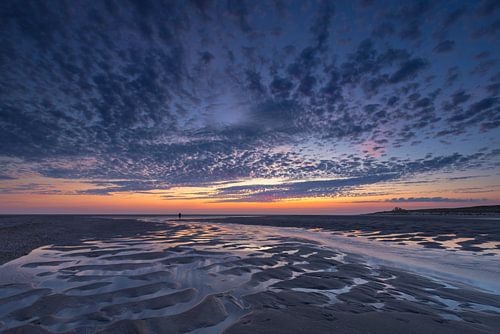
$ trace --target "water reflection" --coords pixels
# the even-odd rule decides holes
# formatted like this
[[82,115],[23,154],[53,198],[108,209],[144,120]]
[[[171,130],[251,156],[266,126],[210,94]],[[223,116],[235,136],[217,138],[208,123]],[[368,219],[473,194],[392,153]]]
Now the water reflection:
[[[343,303],[366,285],[376,281],[381,291],[392,298],[416,301],[415,297],[407,294],[388,282],[399,278],[398,273],[387,274],[380,265],[370,261],[366,256],[376,256],[378,252],[346,241],[350,239],[327,232],[234,225],[168,222],[164,230],[130,238],[117,238],[109,240],[86,240],[76,245],[41,247],[22,257],[0,267],[0,330],[36,324],[52,332],[78,331],[94,332],[120,320],[149,319],[170,317],[191,314],[210,301],[216,300],[224,310],[221,320],[211,325],[201,324],[193,332],[220,331],[251,311],[251,306],[244,297],[264,291],[293,291],[322,294],[327,297],[327,304]],[[478,302],[469,304],[476,310],[500,311],[494,306]],[[368,238],[369,242],[378,241],[378,236],[350,230],[358,238]],[[385,302],[377,299],[366,304],[376,310],[383,310]],[[389,254],[393,265],[398,257],[386,249],[378,248],[379,253]],[[441,309],[447,317],[457,316],[444,311],[460,312],[452,306]],[[398,238],[400,235],[386,235],[382,238]],[[444,240],[449,246],[452,240]],[[465,240],[455,240],[455,244]]]

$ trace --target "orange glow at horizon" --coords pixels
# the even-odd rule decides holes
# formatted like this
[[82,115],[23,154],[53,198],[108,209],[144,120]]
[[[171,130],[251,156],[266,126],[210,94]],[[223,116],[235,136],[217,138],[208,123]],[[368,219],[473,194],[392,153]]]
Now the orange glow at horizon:
[[[0,185],[5,189],[19,189],[15,191],[0,192],[0,214],[19,213],[45,213],[134,214],[173,214],[178,212],[198,214],[351,214],[389,210],[397,206],[410,209],[436,207],[450,207],[495,204],[500,203],[500,193],[497,186],[486,179],[482,180],[462,181],[451,184],[447,182],[442,183],[414,182],[407,184],[403,182],[384,182],[351,189],[351,196],[341,195],[329,197],[311,197],[280,199],[273,201],[245,201],[245,195],[228,199],[237,201],[223,201],[229,198],[220,198],[217,187],[261,185],[279,185],[287,180],[277,179],[254,179],[236,180],[231,183],[220,184],[216,183],[208,186],[178,187],[140,192],[117,192],[104,195],[85,194],[81,191],[96,188],[87,181],[35,177],[21,180],[3,181]],[[442,202],[434,201],[397,202],[392,199],[413,197],[432,198],[437,197],[461,199],[465,196],[473,201]],[[473,185],[481,185],[484,189],[491,188],[487,201],[482,193],[461,195],[455,190]],[[30,184],[42,185],[45,191],[28,189]]]
[[121,213],[126,214],[173,214],[179,212],[197,214],[207,213],[234,214],[287,214],[347,214],[366,213],[391,209],[396,206],[404,207],[409,209],[414,208],[455,206],[467,206],[467,203],[405,203],[385,202],[390,196],[350,197],[331,197],[291,199],[269,202],[219,202],[209,199],[190,199],[182,200],[172,199],[166,200],[155,194],[141,194],[127,193],[101,196],[95,195],[45,195],[35,194],[27,196],[26,194],[12,195],[0,195],[0,213],[86,213],[93,214],[102,213],[117,214]]

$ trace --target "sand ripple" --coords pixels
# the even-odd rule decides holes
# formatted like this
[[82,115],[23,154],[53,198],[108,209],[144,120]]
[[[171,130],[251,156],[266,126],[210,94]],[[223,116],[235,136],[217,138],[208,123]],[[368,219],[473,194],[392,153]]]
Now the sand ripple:
[[[387,266],[370,264],[365,254],[349,254],[315,240],[293,236],[278,235],[278,229],[264,231],[255,226],[242,229],[232,226],[193,224],[165,224],[165,230],[131,238],[102,241],[87,241],[72,247],[54,246],[42,247],[25,256],[0,267],[0,331],[7,333],[213,333],[225,331],[229,333],[300,333],[353,332],[360,331],[361,325],[369,326],[376,332],[390,332],[391,328],[401,332],[493,332],[500,324],[500,295],[466,285],[426,276]],[[7,280],[13,270],[34,279],[28,284],[16,284]]]

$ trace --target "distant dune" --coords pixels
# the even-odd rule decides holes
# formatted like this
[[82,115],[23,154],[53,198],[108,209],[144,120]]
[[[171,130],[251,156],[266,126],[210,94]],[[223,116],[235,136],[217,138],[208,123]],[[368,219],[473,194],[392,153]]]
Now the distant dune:
[[390,211],[384,211],[371,213],[377,215],[388,215],[386,214],[395,215],[406,215],[404,214],[418,215],[422,214],[429,215],[427,214],[434,215],[483,215],[500,214],[500,205],[492,205],[488,206],[474,206],[470,207],[448,208],[419,209],[417,210],[408,210],[396,207],[396,208]]

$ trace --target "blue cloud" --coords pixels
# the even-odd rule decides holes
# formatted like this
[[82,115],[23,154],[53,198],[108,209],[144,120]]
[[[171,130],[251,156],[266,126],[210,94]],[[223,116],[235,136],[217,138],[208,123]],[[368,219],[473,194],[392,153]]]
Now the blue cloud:
[[[163,189],[178,185],[198,185],[245,178],[284,178],[290,180],[286,189],[252,189],[262,197],[331,196],[352,187],[387,181],[380,175],[391,175],[391,180],[422,173],[450,172],[490,166],[495,160],[479,150],[485,140],[493,149],[500,126],[498,43],[490,43],[498,37],[498,6],[490,0],[476,4],[452,4],[440,11],[432,1],[398,2],[360,4],[363,9],[353,13],[349,3],[324,1],[304,7],[300,1],[272,5],[248,1],[156,1],[123,3],[82,1],[77,3],[5,1],[3,8],[0,90],[7,93],[0,95],[0,165],[13,172],[22,166],[41,176],[90,181],[94,188],[83,192],[95,194]],[[315,178],[351,180],[352,184],[304,182]],[[374,156],[358,148],[372,142]],[[436,149],[442,140],[451,144],[447,152]],[[220,189],[222,197],[238,189]],[[366,22],[362,27],[341,22]]]

